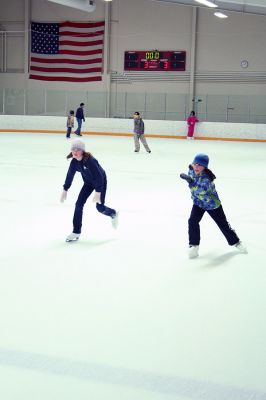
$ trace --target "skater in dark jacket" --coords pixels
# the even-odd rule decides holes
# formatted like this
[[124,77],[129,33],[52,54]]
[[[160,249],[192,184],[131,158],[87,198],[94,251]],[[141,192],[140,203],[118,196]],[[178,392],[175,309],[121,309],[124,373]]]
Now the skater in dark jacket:
[[225,215],[213,181],[216,178],[212,171],[208,169],[209,157],[204,154],[197,154],[189,168],[188,176],[183,173],[179,176],[188,182],[191,193],[191,197],[193,201],[193,205],[189,220],[188,221],[189,245],[189,258],[194,258],[198,256],[198,253],[200,241],[200,226],[199,224],[205,212],[207,212],[215,222],[225,237],[230,246],[234,246],[242,253],[247,253],[246,249],[241,242],[234,230],[230,226]]
[[78,126],[75,132],[74,133],[79,136],[82,136],[81,132],[82,122],[82,121],[85,122],[84,111],[84,103],[80,103],[80,105],[78,109],[76,111],[76,118],[78,125]]
[[116,228],[118,223],[118,214],[115,210],[105,206],[105,198],[107,186],[107,180],[105,171],[100,165],[97,160],[93,157],[91,153],[85,151],[85,143],[80,140],[72,141],[71,152],[67,157],[68,159],[72,159],[68,170],[61,197],[61,202],[65,201],[67,197],[67,192],[71,185],[76,172],[80,172],[81,173],[84,184],[80,192],[76,203],[73,221],[73,232],[66,239],[66,241],[74,241],[78,240],[81,233],[83,210],[86,201],[93,191],[95,191],[93,201],[96,202],[96,207],[99,212],[107,216],[111,217],[113,227]]

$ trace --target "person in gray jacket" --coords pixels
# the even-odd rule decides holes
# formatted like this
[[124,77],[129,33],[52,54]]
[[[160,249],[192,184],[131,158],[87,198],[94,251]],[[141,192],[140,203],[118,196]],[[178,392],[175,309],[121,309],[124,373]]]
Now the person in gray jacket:
[[140,144],[139,141],[141,141],[145,149],[148,153],[151,153],[151,151],[146,141],[146,139],[144,135],[144,123],[141,117],[139,112],[135,112],[133,115],[134,121],[134,136],[135,152],[139,152],[140,148]]

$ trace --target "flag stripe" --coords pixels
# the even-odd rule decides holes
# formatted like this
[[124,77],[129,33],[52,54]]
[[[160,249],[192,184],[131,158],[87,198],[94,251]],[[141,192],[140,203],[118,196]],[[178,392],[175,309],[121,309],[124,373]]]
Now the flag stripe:
[[39,67],[48,68],[71,68],[77,70],[86,68],[101,68],[101,63],[94,62],[89,64],[79,64],[61,63],[51,63],[53,64],[44,63],[40,61],[41,62],[32,62],[32,67],[34,66],[35,68]]
[[[94,51],[93,53],[95,54],[83,55],[71,55],[63,56],[60,54],[54,54],[52,59],[64,59],[62,58],[73,60],[89,60],[93,59],[98,58],[102,59],[102,54],[101,52],[97,54]],[[35,57],[36,56],[38,58],[47,59],[47,55],[43,54],[35,54],[31,57]]]
[[31,74],[29,77],[31,79],[39,80],[52,81],[57,81],[76,82],[84,82],[97,81],[101,81],[103,77],[99,76],[91,76],[83,78],[72,77],[68,77],[50,76],[44,76]]
[[[63,36],[60,34],[60,40],[68,40],[73,41],[79,43],[79,42],[82,43],[89,41],[91,41],[96,37],[94,37],[90,40],[91,38],[87,36],[73,36],[69,35]],[[97,35],[97,40],[103,40],[103,35],[99,35],[98,37]]]
[[61,49],[60,54],[71,55],[82,55],[84,56],[96,54],[101,54],[102,52],[102,50],[94,50],[84,51],[68,50],[62,50]]
[[76,64],[80,65],[93,64],[99,63],[100,64],[102,63],[102,59],[100,58],[96,58],[89,60],[80,60],[72,59],[74,60],[66,59],[60,59],[48,60],[43,58],[33,57],[32,57],[31,61],[33,66],[35,63],[60,64]]
[[103,58],[102,57],[103,51],[104,21],[91,23],[77,22],[70,22],[66,21],[58,24],[54,23],[32,23],[30,75],[30,79],[53,81],[81,82],[98,81],[102,79],[101,75]]
[[95,32],[89,32],[85,33],[70,31],[61,31],[60,29],[60,36],[69,36],[77,38],[77,39],[80,38],[86,37],[84,38],[99,36],[104,34],[104,32],[103,30]]
[[31,69],[32,71],[47,72],[59,72],[76,73],[81,74],[81,73],[100,72],[101,72],[101,68],[88,68],[84,69],[80,68],[81,69],[69,68],[49,68],[37,66],[32,66]]
[[60,23],[59,22],[59,27],[61,28],[65,27],[78,28],[93,28],[104,27],[105,23],[104,21],[94,22],[96,23],[89,22],[91,23],[77,22],[73,22],[68,21]]
[[67,40],[60,40],[59,43],[60,46],[65,46],[63,45],[70,46],[94,46],[101,45],[103,44],[103,40],[93,41],[82,42]]

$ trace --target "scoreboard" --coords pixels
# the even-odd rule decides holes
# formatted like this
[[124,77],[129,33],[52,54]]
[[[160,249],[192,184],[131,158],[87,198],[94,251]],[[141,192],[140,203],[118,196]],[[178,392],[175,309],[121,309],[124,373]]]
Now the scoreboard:
[[148,50],[146,51],[126,51],[124,54],[124,70],[129,71],[185,71],[186,67],[186,51],[172,51],[168,50],[164,51],[152,50]]

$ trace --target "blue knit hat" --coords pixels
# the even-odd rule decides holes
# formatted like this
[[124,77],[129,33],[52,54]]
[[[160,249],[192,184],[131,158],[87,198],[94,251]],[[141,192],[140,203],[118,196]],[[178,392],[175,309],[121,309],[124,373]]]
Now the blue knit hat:
[[193,164],[198,164],[206,168],[208,168],[209,159],[208,155],[204,154],[197,154],[194,159],[192,163]]

